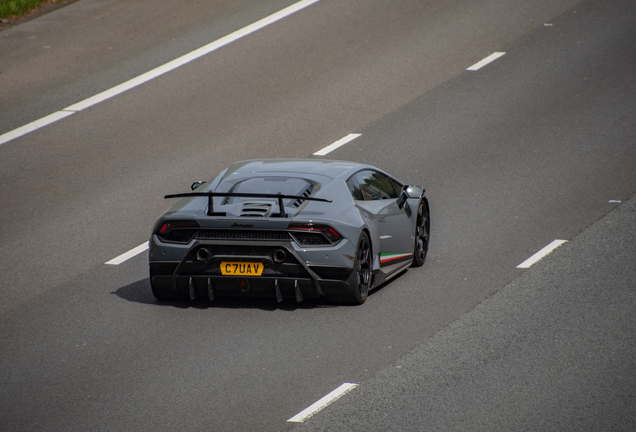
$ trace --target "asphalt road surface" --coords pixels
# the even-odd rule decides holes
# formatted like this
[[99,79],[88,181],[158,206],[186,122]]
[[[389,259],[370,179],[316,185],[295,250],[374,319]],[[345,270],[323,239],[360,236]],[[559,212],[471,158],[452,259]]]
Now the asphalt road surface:
[[[284,9],[294,1],[80,1],[0,34],[0,136],[55,112],[64,112],[64,119],[0,144],[0,430],[288,430],[297,425],[286,421],[345,382],[360,385],[301,426],[305,430],[386,430],[391,423],[398,430],[484,430],[491,429],[607,430],[583,409],[601,413],[611,399],[612,429],[634,429],[634,362],[633,235],[625,237],[625,249],[612,262],[610,245],[622,239],[620,229],[600,236],[607,219],[626,230],[634,226],[632,197],[636,192],[636,8],[631,1],[349,1],[322,0],[167,73],[81,111],[63,110]],[[408,183],[425,185],[432,209],[432,239],[427,263],[378,288],[361,307],[335,307],[315,302],[235,301],[157,303],[150,292],[144,253],[115,266],[104,263],[146,241],[155,218],[168,207],[164,194],[187,191],[191,181],[209,179],[234,160],[267,157],[306,157],[350,133],[362,135],[326,157],[372,163]],[[580,324],[553,304],[576,297],[571,286],[556,294],[549,289],[564,284],[561,270],[579,278],[588,301],[567,306],[596,320],[569,332],[552,333],[550,323]],[[579,371],[607,368],[589,380],[573,380],[553,393],[540,383],[576,373],[573,358],[591,354]],[[529,271],[516,266],[555,239],[572,240]],[[429,388],[402,378],[437,374],[440,379]],[[580,272],[582,266],[599,262],[612,274],[607,288],[604,271]],[[477,71],[465,70],[494,52],[506,53]],[[523,314],[539,317],[546,324],[535,334]],[[545,342],[554,334],[565,337],[563,353]],[[493,393],[498,399],[485,411],[475,401]],[[605,303],[590,311],[590,300],[602,289]],[[517,330],[509,332],[509,316],[518,312]],[[538,386],[515,374],[517,364]],[[405,374],[388,385],[398,364]],[[512,424],[515,411],[530,421]],[[443,365],[454,366],[457,376],[449,376]],[[528,299],[534,286],[541,287],[536,299]],[[530,366],[519,358],[545,360]],[[490,355],[474,339],[490,344]],[[618,316],[604,323],[613,306]],[[382,406],[373,417],[364,410]]]
[[636,282],[633,265],[636,254],[636,198],[632,198],[518,278],[424,343],[303,422],[294,431],[531,431],[633,431],[636,427]]

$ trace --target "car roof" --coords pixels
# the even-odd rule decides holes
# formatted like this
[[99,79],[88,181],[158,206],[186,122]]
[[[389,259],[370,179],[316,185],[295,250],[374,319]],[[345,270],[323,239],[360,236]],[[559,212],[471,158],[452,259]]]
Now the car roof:
[[241,174],[256,173],[260,174],[275,173],[277,174],[290,173],[312,174],[325,176],[332,179],[344,174],[372,166],[351,162],[332,160],[302,159],[261,159],[236,162],[229,166],[222,181],[232,174]]

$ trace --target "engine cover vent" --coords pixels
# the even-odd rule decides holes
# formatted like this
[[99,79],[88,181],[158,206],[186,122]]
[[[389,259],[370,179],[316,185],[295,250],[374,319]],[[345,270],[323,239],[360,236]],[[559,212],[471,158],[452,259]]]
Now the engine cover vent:
[[251,203],[247,202],[243,204],[240,215],[242,217],[266,217],[271,213],[272,205],[271,203]]
[[[303,196],[308,197],[310,196],[313,189],[313,185],[311,183],[306,190],[302,193]],[[292,204],[296,207],[298,207],[305,201],[300,199],[298,200],[297,200]]]

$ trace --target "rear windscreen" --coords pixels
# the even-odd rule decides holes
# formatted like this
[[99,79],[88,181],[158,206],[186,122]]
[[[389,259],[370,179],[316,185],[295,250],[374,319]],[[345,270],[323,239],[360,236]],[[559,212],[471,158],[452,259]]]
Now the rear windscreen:
[[[300,196],[304,195],[307,196],[311,193],[312,185],[309,181],[300,178],[278,177],[255,177],[238,182],[233,185],[228,192],[237,193],[279,194]],[[246,201],[252,201],[256,198],[228,197],[224,200],[223,204],[236,203]],[[295,200],[286,200],[285,205],[288,205]]]

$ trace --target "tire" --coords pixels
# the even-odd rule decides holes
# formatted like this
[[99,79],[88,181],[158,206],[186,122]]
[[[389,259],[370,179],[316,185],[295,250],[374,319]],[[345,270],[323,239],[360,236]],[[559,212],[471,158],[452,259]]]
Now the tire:
[[430,234],[430,213],[428,204],[425,200],[421,200],[418,208],[414,240],[414,249],[412,267],[419,267],[423,265],[426,259],[429,244]]
[[370,289],[372,285],[372,245],[366,233],[362,232],[358,241],[354,263],[354,269],[350,281],[350,285],[348,291],[340,296],[341,303],[352,305],[358,305],[362,304],[366,301]]
[[182,295],[175,290],[170,288],[160,287],[153,284],[152,279],[153,274],[150,272],[150,283],[152,292],[155,298],[160,301],[173,301],[186,300],[186,297]]

